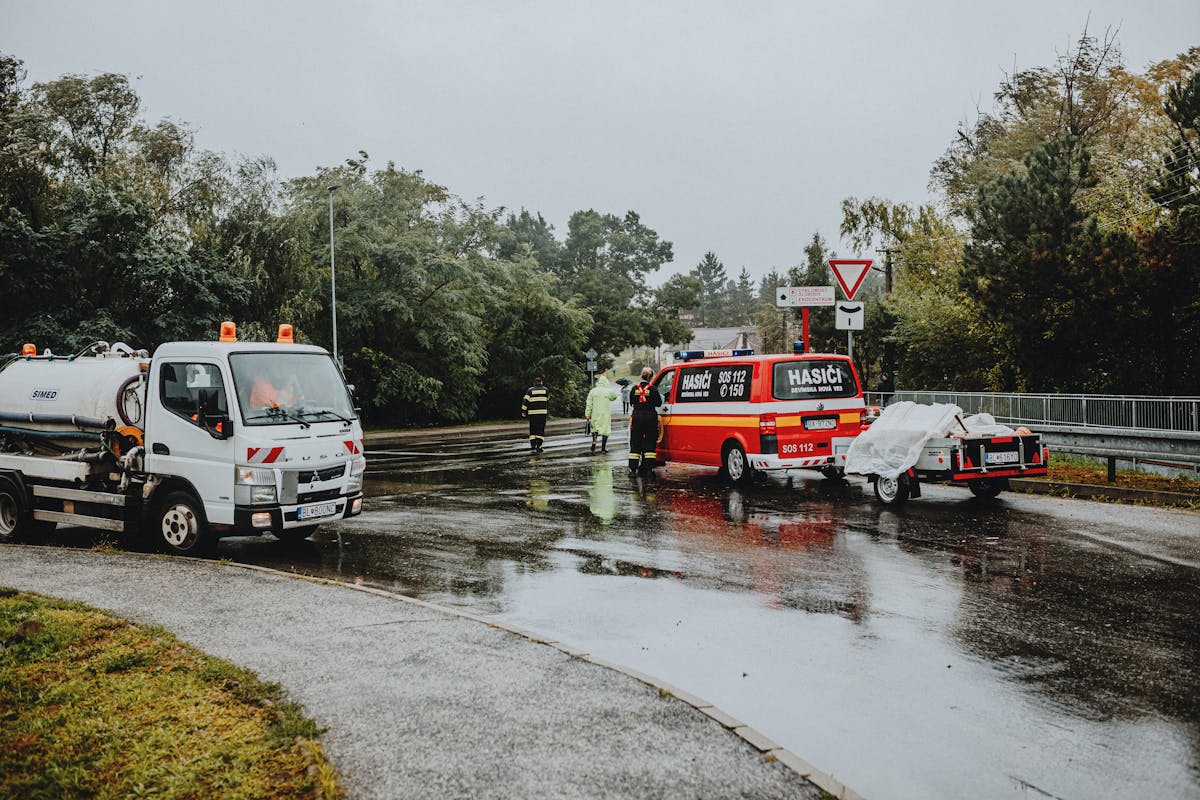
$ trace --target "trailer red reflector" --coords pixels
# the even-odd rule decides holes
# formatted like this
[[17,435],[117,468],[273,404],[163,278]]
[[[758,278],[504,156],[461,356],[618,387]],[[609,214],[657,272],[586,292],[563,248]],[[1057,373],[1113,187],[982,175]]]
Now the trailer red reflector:
[[995,444],[1006,443],[1012,443],[1013,439],[1012,437],[999,437],[991,439],[991,443],[997,443]]

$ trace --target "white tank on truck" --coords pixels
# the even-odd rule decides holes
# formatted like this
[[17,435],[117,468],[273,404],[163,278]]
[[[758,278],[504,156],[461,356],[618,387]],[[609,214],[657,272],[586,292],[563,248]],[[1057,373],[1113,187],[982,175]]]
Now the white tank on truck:
[[61,431],[72,428],[89,430],[142,425],[144,391],[142,386],[150,362],[146,351],[136,351],[122,343],[97,342],[78,354],[70,356],[36,355],[27,351],[0,371],[0,432],[7,426],[42,431]]
[[98,342],[73,356],[57,356],[26,345],[21,354],[0,359],[0,537],[40,538],[62,523],[148,536],[169,553],[190,554],[209,549],[220,536],[269,533],[281,539],[307,538],[319,525],[361,514],[365,460],[362,428],[351,392],[330,353],[319,347],[295,343],[290,325],[282,325],[276,342],[239,342],[233,323],[222,323],[219,341],[163,343],[152,356],[123,344]]

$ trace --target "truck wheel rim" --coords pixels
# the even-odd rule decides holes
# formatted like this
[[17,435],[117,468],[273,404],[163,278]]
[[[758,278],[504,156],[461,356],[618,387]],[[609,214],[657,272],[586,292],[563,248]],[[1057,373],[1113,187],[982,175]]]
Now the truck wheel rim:
[[197,537],[198,521],[194,512],[188,506],[181,504],[176,504],[165,511],[162,517],[162,534],[165,541],[177,548],[182,548],[192,543]]
[[737,480],[741,478],[743,474],[745,465],[744,459],[740,450],[736,448],[732,448],[729,452],[727,459],[727,470],[730,476],[733,480]]
[[879,477],[877,481],[880,496],[883,500],[888,501],[894,499],[898,493],[898,478]]
[[0,494],[0,534],[10,535],[16,530],[17,520],[17,509],[16,504],[12,497],[6,494]]

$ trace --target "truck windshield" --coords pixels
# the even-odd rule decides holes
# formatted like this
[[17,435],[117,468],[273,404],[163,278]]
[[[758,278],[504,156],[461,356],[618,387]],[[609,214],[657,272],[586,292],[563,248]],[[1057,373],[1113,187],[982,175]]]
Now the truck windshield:
[[351,398],[342,378],[329,355],[320,353],[264,353],[235,353],[230,356],[233,379],[244,424],[248,425],[307,424],[328,421],[348,421],[356,417]]

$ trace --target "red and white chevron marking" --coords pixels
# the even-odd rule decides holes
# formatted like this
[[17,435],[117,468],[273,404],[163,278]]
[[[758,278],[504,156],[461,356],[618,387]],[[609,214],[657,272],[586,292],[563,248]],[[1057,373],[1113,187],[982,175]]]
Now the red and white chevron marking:
[[285,452],[285,447],[261,448],[252,448],[247,448],[247,455],[246,462],[250,464],[271,464],[282,458]]
[[364,440],[361,439],[357,440],[344,440],[344,444],[351,455],[357,455],[363,452],[365,448],[365,444]]

